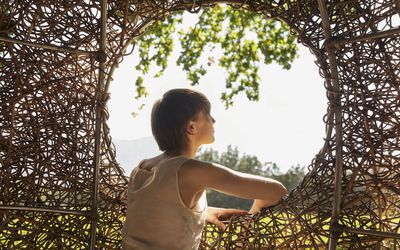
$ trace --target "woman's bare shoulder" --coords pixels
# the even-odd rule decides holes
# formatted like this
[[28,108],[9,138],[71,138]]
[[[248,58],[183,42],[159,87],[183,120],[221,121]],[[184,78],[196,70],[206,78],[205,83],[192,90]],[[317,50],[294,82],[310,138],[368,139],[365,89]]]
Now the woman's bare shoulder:
[[185,168],[190,169],[194,169],[208,167],[215,165],[215,163],[204,161],[196,159],[189,159],[182,164]]
[[138,167],[142,169],[150,170],[152,168],[160,163],[164,160],[166,160],[166,157],[161,154],[162,155],[157,155],[157,156],[145,159],[142,160]]
[[226,171],[227,168],[219,164],[212,162],[204,161],[196,159],[189,159],[182,164],[181,170],[182,174],[192,178],[193,179],[200,180],[202,176],[203,177],[206,178],[211,177],[213,177],[209,175],[214,175],[222,171]]

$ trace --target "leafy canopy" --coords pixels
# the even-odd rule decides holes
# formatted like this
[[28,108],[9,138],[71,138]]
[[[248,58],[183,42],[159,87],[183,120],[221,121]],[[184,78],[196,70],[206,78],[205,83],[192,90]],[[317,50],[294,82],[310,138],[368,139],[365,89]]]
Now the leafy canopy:
[[[174,36],[178,36],[182,50],[176,64],[186,72],[188,81],[192,86],[198,84],[201,77],[207,73],[206,67],[211,65],[217,61],[219,65],[227,71],[226,84],[226,90],[221,95],[221,99],[227,108],[233,105],[233,97],[243,91],[249,100],[259,101],[259,87],[260,79],[258,71],[261,60],[267,65],[275,62],[285,69],[290,69],[291,64],[298,55],[294,36],[290,34],[287,24],[270,19],[266,19],[263,15],[244,10],[237,10],[229,6],[220,5],[214,7],[201,9],[198,22],[187,30],[177,30],[177,26],[182,23],[183,10],[167,17],[165,21],[158,21],[133,42],[139,47],[140,62],[134,67],[144,75],[148,73],[152,62],[161,68],[153,77],[161,77],[168,65],[168,59],[174,48]],[[218,58],[208,57],[207,66],[199,60],[206,48],[210,53],[218,46],[222,49],[222,55]],[[141,74],[136,80],[137,99],[147,96],[147,91]]]

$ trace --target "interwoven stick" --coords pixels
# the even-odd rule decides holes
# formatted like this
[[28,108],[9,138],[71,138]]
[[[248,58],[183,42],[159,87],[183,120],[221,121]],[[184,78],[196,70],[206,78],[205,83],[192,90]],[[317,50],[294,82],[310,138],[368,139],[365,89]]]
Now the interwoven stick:
[[[115,148],[112,142],[107,124],[107,92],[114,71],[122,59],[131,41],[156,20],[162,20],[176,10],[185,10],[196,13],[202,8],[224,2],[269,18],[275,18],[287,23],[300,42],[309,48],[315,56],[321,77],[325,79],[328,106],[323,121],[326,125],[326,134],[322,148],[311,162],[308,173],[296,189],[280,204],[253,217],[232,217],[226,232],[219,232],[211,225],[207,225],[203,234],[202,248],[233,248],[286,249],[327,248],[330,236],[338,247],[355,249],[380,247],[389,249],[399,245],[400,222],[399,117],[400,49],[399,18],[400,4],[396,0],[328,1],[323,2],[330,25],[324,25],[317,1],[244,1],[189,1],[115,0],[107,2],[107,43],[105,54],[100,52],[101,1],[15,1],[0,1],[0,193],[0,248],[89,248],[96,220],[96,248],[118,248],[121,240],[120,230],[124,219],[127,178],[115,158]],[[95,144],[96,108],[101,114],[98,186],[93,182],[95,173]],[[340,177],[336,183],[340,186],[338,223],[331,223],[335,173]],[[342,171],[337,173],[337,146],[338,134],[342,143]],[[100,61],[104,61],[105,85],[98,87]],[[333,55],[337,65],[337,77],[333,73],[328,51]],[[93,202],[97,187],[99,194],[98,203]],[[338,125],[342,126],[342,132],[337,132]],[[334,120],[338,113],[343,118]],[[331,84],[337,79],[338,87]],[[323,36],[329,31],[330,37]]]

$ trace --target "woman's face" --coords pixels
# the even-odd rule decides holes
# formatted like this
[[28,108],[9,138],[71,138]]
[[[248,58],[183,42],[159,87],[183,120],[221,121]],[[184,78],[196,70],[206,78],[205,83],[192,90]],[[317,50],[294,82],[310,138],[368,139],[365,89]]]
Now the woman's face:
[[214,142],[215,138],[214,137],[214,129],[213,124],[215,123],[215,119],[208,113],[205,111],[201,111],[197,116],[196,122],[197,128],[197,136],[196,136],[199,143],[200,144],[208,144]]

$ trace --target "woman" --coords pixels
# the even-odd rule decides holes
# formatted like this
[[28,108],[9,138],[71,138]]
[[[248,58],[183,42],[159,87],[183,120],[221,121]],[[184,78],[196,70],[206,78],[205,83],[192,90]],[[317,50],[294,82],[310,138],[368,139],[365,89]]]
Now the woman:
[[[142,160],[136,168],[132,171],[128,187],[128,200],[126,218],[122,233],[124,249],[197,249],[199,245],[202,231],[205,221],[215,224],[223,231],[226,227],[219,219],[235,214],[252,214],[260,212],[261,208],[277,204],[287,192],[286,188],[279,182],[271,179],[235,171],[219,164],[201,161],[194,159],[198,148],[202,145],[214,142],[214,118],[210,115],[211,106],[209,101],[202,93],[188,89],[172,89],[165,93],[153,106],[151,118],[152,133],[160,149],[163,153],[153,158]],[[254,199],[254,203],[249,211],[211,207],[207,207],[206,194],[206,189],[213,189],[231,195],[247,199]]]

